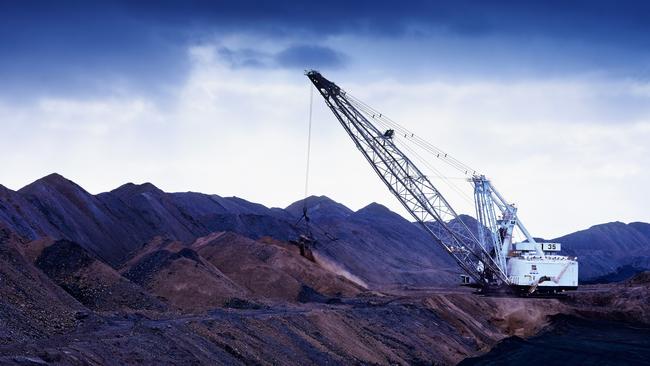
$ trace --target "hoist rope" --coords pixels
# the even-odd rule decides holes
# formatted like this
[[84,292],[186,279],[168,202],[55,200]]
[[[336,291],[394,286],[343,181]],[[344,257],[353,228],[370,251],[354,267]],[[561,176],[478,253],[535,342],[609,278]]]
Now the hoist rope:
[[307,214],[307,200],[309,192],[310,161],[311,155],[312,124],[313,116],[313,100],[314,90],[310,81],[309,85],[310,91],[308,122],[307,149],[306,159],[305,178],[303,208],[303,214],[295,224],[297,226],[300,222],[304,220],[308,236],[312,237],[311,227],[314,227],[318,230],[331,242],[339,240],[321,227],[310,222],[309,216]]
[[309,115],[308,122],[308,128],[307,147],[306,166],[305,179],[304,192],[303,209],[306,210],[306,206],[307,204],[306,200],[308,196],[309,180],[310,166],[311,144],[312,126],[313,104],[313,88],[310,81],[309,85],[310,89]]

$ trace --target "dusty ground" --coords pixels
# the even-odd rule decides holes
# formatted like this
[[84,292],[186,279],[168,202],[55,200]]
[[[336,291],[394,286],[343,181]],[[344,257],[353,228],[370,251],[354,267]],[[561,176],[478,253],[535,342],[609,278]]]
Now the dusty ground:
[[141,364],[175,365],[250,364],[270,365],[341,364],[432,364],[453,365],[466,358],[484,353],[509,336],[529,337],[537,333],[548,324],[551,316],[557,314],[577,314],[602,318],[612,315],[611,308],[594,289],[588,288],[564,299],[485,297],[473,294],[467,289],[414,291],[397,295],[366,292],[351,298],[331,298],[326,302],[292,303],[239,301],[201,314],[162,313],[94,314],[79,320],[77,328],[71,332],[36,340],[8,344],[0,347],[0,364],[15,364],[108,365]]
[[0,227],[0,365],[123,365],[127,364],[168,365],[259,364],[264,365],[347,364],[444,364],[455,364],[465,358],[482,354],[505,338],[512,336],[527,337],[539,332],[555,313],[648,322],[648,297],[650,282],[646,274],[619,285],[587,287],[562,299],[487,297],[477,295],[467,288],[392,288],[383,292],[367,290],[347,274],[330,265],[324,266],[301,257],[296,248],[281,242],[248,239],[232,233],[215,233],[187,245],[158,239],[146,244],[117,272],[74,243],[59,241],[27,243]]
[[454,364],[466,357],[484,352],[500,340],[511,335],[529,335],[544,326],[549,315],[564,311],[564,305],[553,299],[520,299],[479,297],[462,289],[450,292],[397,297],[372,295],[340,300],[337,304],[310,303],[267,306],[260,304],[242,303],[247,309],[220,308],[203,315],[171,315],[167,318],[152,319],[140,314],[106,317],[92,316],[84,320],[75,332],[42,340],[0,347],[0,359],[3,364],[23,364],[26,359],[72,365],[171,364],[296,364]]

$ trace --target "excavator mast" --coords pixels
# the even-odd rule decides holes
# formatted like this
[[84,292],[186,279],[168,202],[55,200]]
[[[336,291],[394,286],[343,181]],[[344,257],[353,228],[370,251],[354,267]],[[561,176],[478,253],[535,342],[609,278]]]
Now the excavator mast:
[[496,287],[508,284],[508,278],[504,271],[505,267],[498,265],[486,249],[483,235],[479,233],[479,237],[466,225],[431,181],[394,142],[394,130],[381,131],[370,121],[382,116],[349,95],[335,84],[324,78],[318,71],[307,71],[307,76],[324,99],[327,105],[376,173],[392,193],[428,234],[454,258],[458,265],[478,284],[484,287]]

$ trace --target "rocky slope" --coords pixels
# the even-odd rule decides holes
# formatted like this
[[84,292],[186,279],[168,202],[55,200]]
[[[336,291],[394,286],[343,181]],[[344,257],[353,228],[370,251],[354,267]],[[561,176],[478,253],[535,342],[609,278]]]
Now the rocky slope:
[[[456,282],[457,269],[422,229],[377,203],[355,212],[325,197],[310,197],[306,201],[318,239],[314,261],[301,256],[297,247],[287,242],[302,230],[294,225],[302,213],[303,202],[297,202],[285,210],[268,208],[237,198],[226,198],[195,193],[165,193],[150,184],[129,185],[95,196],[57,174],[44,178],[16,192],[0,188],[0,364],[33,364],[46,363],[79,365],[168,364],[454,364],[469,356],[479,355],[507,336],[529,337],[545,326],[550,315],[567,313],[590,317],[608,317],[626,321],[648,322],[648,282],[645,274],[623,284],[586,288],[564,300],[496,298],[478,296],[465,289],[439,286]],[[601,250],[615,261],[643,259],[648,224],[635,223],[628,225],[604,225],[561,239],[572,253],[585,253],[585,264],[597,274],[610,269],[590,260],[589,251]],[[324,231],[338,238],[330,241]]]
[[642,272],[624,282],[613,284],[594,286],[596,285],[585,286],[581,292],[570,294],[567,303],[577,309],[578,314],[598,318],[606,318],[633,323],[642,323],[650,326],[650,272]]
[[[0,185],[0,221],[26,241],[47,238],[72,240],[115,269],[119,268],[157,235],[188,244],[213,232],[230,231],[255,239],[270,237],[284,241],[296,238],[304,228],[296,224],[306,202],[298,201],[285,209],[269,208],[234,197],[222,197],[191,192],[165,193],[151,184],[126,184],[110,192],[92,195],[79,186],[59,175],[53,173],[15,192]],[[452,260],[417,226],[378,204],[372,204],[356,212],[326,197],[311,196],[306,201],[315,232],[321,239],[317,248],[322,257],[367,285],[375,289],[407,286],[426,287],[455,284],[459,272]],[[650,224],[638,223],[611,223],[597,226],[553,240],[563,242],[566,253],[580,257],[581,265],[581,280],[591,280],[614,273],[628,267],[637,271],[650,267]],[[336,241],[328,240],[324,232],[336,237]]]
[[562,243],[564,253],[578,257],[580,264],[580,280],[594,280],[620,271],[624,267],[629,267],[631,274],[650,268],[650,224],[637,222],[628,224],[615,222],[593,226],[586,230],[580,231],[551,240]]
[[365,290],[362,286],[315,263],[301,256],[295,247],[270,239],[256,241],[234,233],[219,232],[196,240],[191,247],[204,258],[222,271],[230,278],[241,285],[257,297],[270,299],[307,302],[314,300],[326,300],[325,296],[330,297],[348,297],[356,295]]
[[78,244],[67,240],[58,240],[43,249],[34,264],[58,285],[84,305],[93,310],[102,311],[154,310],[161,311],[165,309],[166,305],[156,299],[137,285],[122,276],[112,268],[96,258]]
[[222,306],[234,299],[244,299],[249,295],[248,291],[234,282],[220,270],[195,252],[181,243],[176,241],[167,240],[157,237],[121,268],[121,273],[128,279],[140,285],[166,303],[172,308],[184,312],[194,312],[207,310]]
[[57,174],[51,174],[17,191],[12,191],[0,186],[0,221],[24,239],[33,240],[47,236],[56,239],[67,239],[77,243],[114,267],[119,267],[145,243],[160,234],[186,243],[215,231],[230,230],[255,238],[271,234],[281,239],[295,237],[296,233],[290,222],[293,218],[282,210],[269,209],[238,198],[226,198],[196,193],[165,193],[149,183],[139,185],[127,184],[112,191],[94,196],[76,184]]
[[13,344],[35,339],[39,339],[62,333],[68,332],[77,326],[76,313],[86,311],[85,307],[53,282],[46,275],[36,268],[24,257],[21,246],[23,242],[0,223],[0,344]]
[[[0,220],[27,240],[37,240],[45,237],[71,240],[116,269],[122,266],[141,249],[142,245],[157,236],[162,236],[188,244],[200,237],[219,231],[230,231],[255,239],[271,237],[277,240],[295,239],[302,230],[294,225],[302,213],[302,202],[295,203],[286,209],[271,209],[234,197],[228,198],[191,192],[181,193],[165,193],[151,184],[126,184],[112,191],[93,196],[74,183],[56,174],[51,174],[15,192],[4,188],[0,193]],[[353,273],[360,281],[373,287],[393,286],[398,283],[416,285],[437,285],[456,280],[456,268],[428,239],[424,233],[408,221],[378,205],[372,205],[356,213],[329,199],[322,197],[315,200],[310,212],[316,221],[330,228],[341,239],[334,243],[325,243],[320,247],[324,261],[329,260],[343,272]]]
[[215,233],[198,239],[190,245],[159,237],[143,246],[121,268],[121,275],[80,245],[65,239],[25,242],[5,228],[2,238],[2,304],[3,343],[0,347],[0,363],[9,365],[51,363],[68,365],[177,364],[295,364],[314,363],[345,364],[355,363],[402,364],[432,363],[453,364],[465,357],[482,352],[502,338],[512,334],[527,334],[544,325],[547,315],[561,311],[562,305],[556,301],[532,300],[526,307],[521,299],[494,299],[477,297],[467,291],[409,296],[400,296],[372,293],[347,278],[301,256],[295,246],[269,238],[256,241],[233,233]]

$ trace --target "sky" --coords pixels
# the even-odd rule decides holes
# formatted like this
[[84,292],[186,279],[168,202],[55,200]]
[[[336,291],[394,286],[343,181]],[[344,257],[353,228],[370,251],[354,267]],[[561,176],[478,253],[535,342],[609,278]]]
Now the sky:
[[[310,2],[302,1],[34,1],[0,0],[0,184],[15,190],[49,173],[58,172],[93,193],[109,191],[127,182],[151,182],[165,191],[195,191],[243,198],[269,206],[284,207],[304,196],[310,89],[304,70],[315,69],[350,93],[453,156],[489,177],[505,198],[518,205],[520,217],[534,236],[551,238],[609,221],[650,221],[650,172],[650,3],[622,1],[400,1]],[[375,201],[407,216],[369,166],[316,93],[313,106],[309,194],[329,196],[355,210]],[[431,178],[459,212],[472,214],[471,187],[459,174],[445,171],[433,157],[429,162],[446,178]]]

